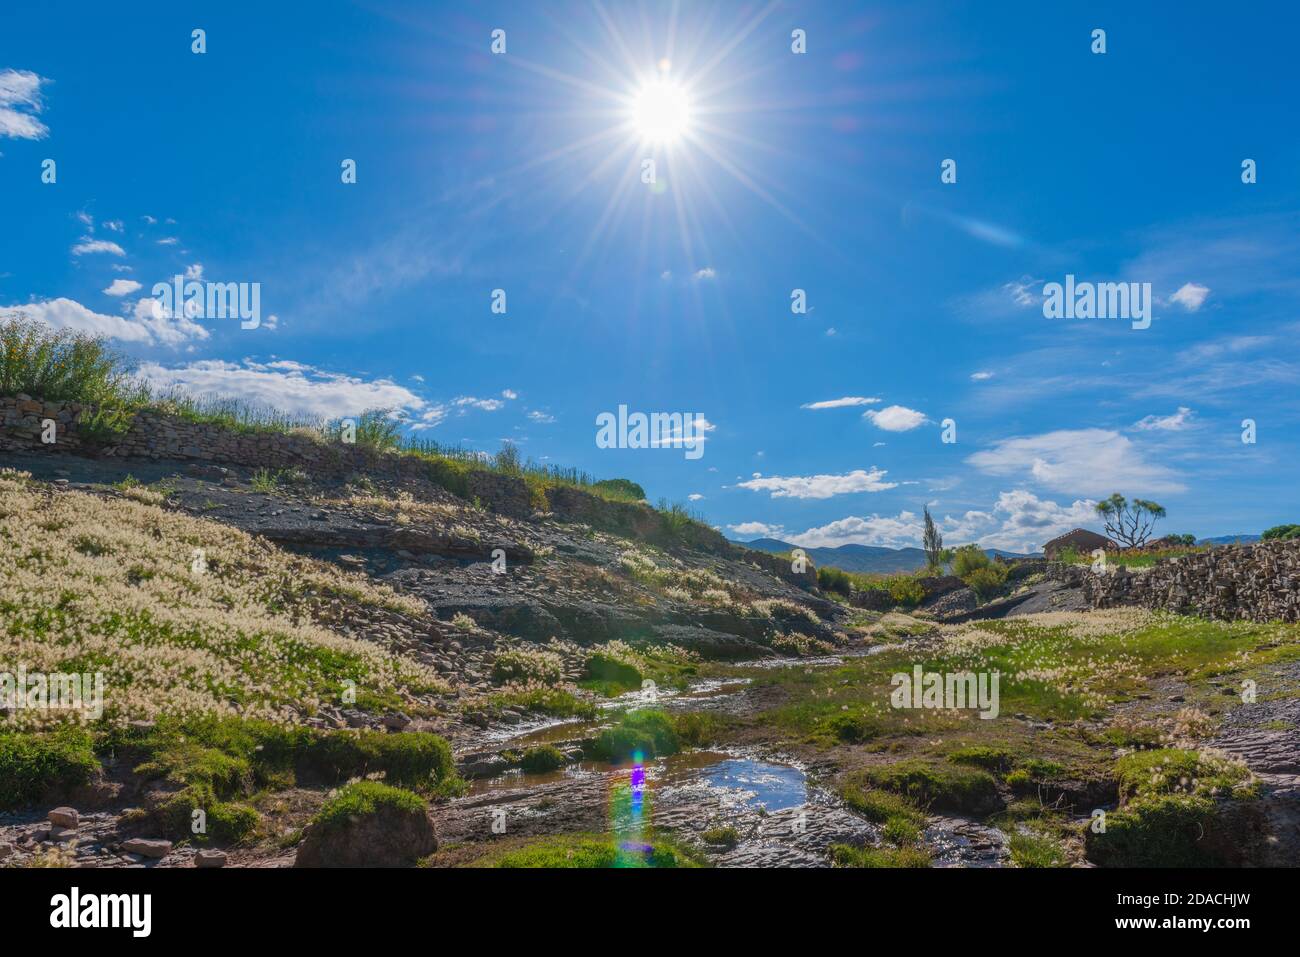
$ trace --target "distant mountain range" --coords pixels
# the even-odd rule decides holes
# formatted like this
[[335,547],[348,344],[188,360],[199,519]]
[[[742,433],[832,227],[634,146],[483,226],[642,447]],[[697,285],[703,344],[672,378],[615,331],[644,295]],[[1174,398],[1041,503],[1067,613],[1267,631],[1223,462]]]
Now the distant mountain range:
[[1239,535],[1226,535],[1209,538],[1198,539],[1195,544],[1202,545],[1221,545],[1238,543],[1245,544],[1253,543],[1261,540],[1261,536],[1257,534],[1241,534]]
[[[803,549],[817,567],[831,566],[850,572],[885,573],[914,571],[926,567],[926,554],[921,548],[909,547],[896,549],[886,547],[849,544],[836,547],[816,547]],[[798,546],[772,538],[762,538],[751,541],[736,543],[752,549],[772,553],[787,553]],[[990,557],[999,556],[1006,558],[1031,556],[995,549],[984,549]]]
[[[896,548],[848,544],[843,546],[803,548],[817,567],[830,566],[852,572],[879,573],[908,572],[923,569],[927,565],[924,550],[914,547]],[[736,543],[749,548],[770,553],[786,553],[798,546],[772,538],[761,538],[752,541]],[[1249,544],[1260,540],[1260,534],[1240,534],[1198,539],[1197,545],[1224,545],[1236,543]],[[1042,557],[1042,552],[1028,554],[1011,552],[988,547],[984,552],[991,557],[1015,558]]]

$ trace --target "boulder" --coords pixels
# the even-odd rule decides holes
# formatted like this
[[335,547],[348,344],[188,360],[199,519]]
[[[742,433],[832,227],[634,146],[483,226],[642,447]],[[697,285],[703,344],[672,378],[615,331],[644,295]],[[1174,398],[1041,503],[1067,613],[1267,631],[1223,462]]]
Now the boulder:
[[194,855],[194,867],[203,869],[222,868],[227,863],[228,855],[223,851],[212,849],[201,849]]
[[53,825],[63,828],[76,830],[79,825],[79,815],[76,809],[64,806],[56,808],[50,811],[47,816],[48,821]]
[[427,811],[403,808],[381,803],[370,811],[339,822],[314,823],[306,829],[295,860],[295,867],[388,867],[409,865],[437,850],[438,844],[433,824]]
[[160,859],[170,852],[173,846],[171,841],[158,839],[132,838],[122,843],[121,848],[126,853],[138,854],[145,857]]

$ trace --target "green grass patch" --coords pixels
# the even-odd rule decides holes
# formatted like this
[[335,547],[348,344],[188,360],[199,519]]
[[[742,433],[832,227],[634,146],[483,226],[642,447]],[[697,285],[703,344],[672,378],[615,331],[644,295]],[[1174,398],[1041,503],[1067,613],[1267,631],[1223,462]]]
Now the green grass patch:
[[635,841],[621,839],[613,834],[581,833],[551,836],[519,846],[492,851],[474,861],[470,866],[504,868],[608,868],[618,867],[693,868],[705,865],[700,855],[664,834],[654,831],[643,840]]
[[625,761],[639,754],[643,760],[670,755],[678,751],[681,743],[671,717],[662,711],[644,709],[626,712],[617,724],[600,732],[595,740],[592,750],[593,757],[614,763]]
[[342,788],[322,806],[313,821],[324,830],[341,829],[348,827],[356,819],[369,816],[386,809],[407,813],[424,813],[427,807],[423,798],[413,792],[375,781],[365,780],[350,783]]
[[836,844],[831,847],[831,855],[834,866],[849,868],[926,868],[931,866],[931,857],[925,849],[916,847],[872,847],[860,848],[843,844]]
[[0,732],[0,810],[9,810],[29,805],[87,783],[99,772],[100,766],[93,749],[93,740],[90,732],[74,727],[66,727],[51,732],[43,733]]

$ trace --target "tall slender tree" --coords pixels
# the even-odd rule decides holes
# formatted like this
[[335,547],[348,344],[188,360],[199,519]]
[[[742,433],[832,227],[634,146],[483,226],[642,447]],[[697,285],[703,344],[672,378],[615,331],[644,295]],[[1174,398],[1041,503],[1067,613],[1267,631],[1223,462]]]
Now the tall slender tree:
[[946,557],[942,537],[934,523],[927,504],[924,508],[924,521],[923,548],[926,554],[928,566],[933,572],[941,569]]

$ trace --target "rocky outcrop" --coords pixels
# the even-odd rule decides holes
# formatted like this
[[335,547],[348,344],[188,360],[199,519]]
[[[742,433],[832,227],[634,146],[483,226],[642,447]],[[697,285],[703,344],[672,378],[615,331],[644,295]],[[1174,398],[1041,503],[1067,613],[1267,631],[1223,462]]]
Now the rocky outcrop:
[[295,860],[295,867],[387,867],[411,864],[437,850],[438,844],[433,824],[426,811],[410,809],[389,804],[379,804],[373,810],[330,825],[315,822],[306,829]]

